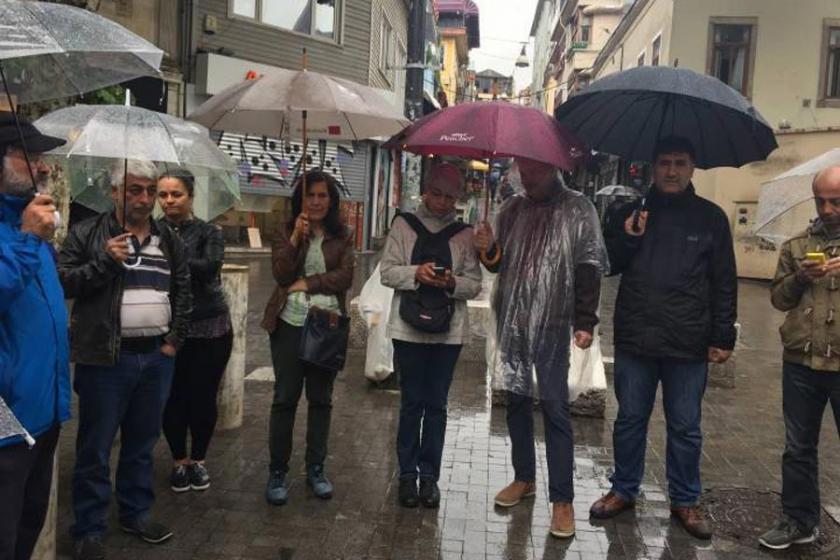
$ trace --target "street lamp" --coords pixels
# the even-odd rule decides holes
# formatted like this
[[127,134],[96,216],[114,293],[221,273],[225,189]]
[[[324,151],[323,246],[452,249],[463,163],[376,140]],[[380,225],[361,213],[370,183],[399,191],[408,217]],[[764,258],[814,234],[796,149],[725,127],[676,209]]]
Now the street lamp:
[[524,68],[529,67],[529,60],[526,53],[526,45],[524,42],[522,46],[521,52],[514,65],[518,68]]

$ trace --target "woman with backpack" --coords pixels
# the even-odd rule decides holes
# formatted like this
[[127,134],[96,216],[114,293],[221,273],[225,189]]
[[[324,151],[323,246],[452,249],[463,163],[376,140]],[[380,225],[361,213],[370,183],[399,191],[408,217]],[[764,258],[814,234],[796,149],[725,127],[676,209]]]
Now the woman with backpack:
[[474,248],[472,229],[456,220],[455,203],[464,193],[464,178],[459,169],[451,164],[440,164],[430,170],[424,183],[423,201],[415,214],[402,213],[393,223],[380,263],[382,284],[395,290],[387,334],[393,339],[395,361],[399,370],[401,390],[400,418],[397,439],[397,451],[400,471],[399,502],[403,507],[415,507],[420,503],[429,508],[438,507],[440,499],[438,485],[447,417],[447,398],[458,356],[469,335],[466,301],[477,296],[481,289],[481,272]]
[[339,195],[336,180],[323,171],[311,171],[306,174],[306,198],[304,202],[302,181],[298,180],[292,195],[292,219],[287,227],[282,227],[272,247],[272,271],[277,285],[266,307],[262,325],[269,333],[275,382],[269,429],[270,470],[265,499],[274,506],[287,503],[289,483],[287,476],[292,449],[293,429],[298,401],[304,388],[308,403],[306,465],[306,482],[317,498],[330,499],[333,493],[333,484],[327,479],[324,468],[331,417],[333,384],[337,371],[313,365],[300,358],[301,341],[309,309],[346,315],[346,294],[352,285],[354,260],[353,236],[340,220]]

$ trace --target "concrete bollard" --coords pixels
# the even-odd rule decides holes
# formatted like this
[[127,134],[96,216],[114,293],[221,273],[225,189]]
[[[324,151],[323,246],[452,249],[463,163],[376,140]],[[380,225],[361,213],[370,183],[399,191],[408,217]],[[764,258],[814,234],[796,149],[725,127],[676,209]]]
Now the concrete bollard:
[[240,265],[224,264],[222,270],[221,278],[223,288],[230,311],[234,337],[231,356],[224,374],[217,398],[218,406],[218,419],[217,428],[221,430],[237,428],[241,426],[243,418],[243,409],[247,328],[249,267]]
[[59,450],[57,446],[54,456],[52,479],[48,510],[45,519],[44,524],[32,555],[32,560],[55,560],[56,556],[57,509],[58,464],[58,458]]

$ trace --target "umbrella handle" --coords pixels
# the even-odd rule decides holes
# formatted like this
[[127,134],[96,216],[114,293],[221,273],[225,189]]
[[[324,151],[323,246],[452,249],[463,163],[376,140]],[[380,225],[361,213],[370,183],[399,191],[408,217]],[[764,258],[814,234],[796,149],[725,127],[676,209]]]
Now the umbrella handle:
[[640,232],[639,224],[641,212],[644,211],[645,206],[646,202],[646,198],[643,198],[641,203],[639,207],[634,211],[633,216],[632,228],[633,232],[638,233]]
[[[9,90],[7,81],[1,60],[0,63],[0,79],[3,83],[6,96],[9,106],[11,114],[12,113],[19,139],[27,166],[27,170],[32,184],[32,192],[37,192],[37,185],[32,168],[21,127],[18,114]],[[0,155],[0,156],[4,156],[5,154]]]

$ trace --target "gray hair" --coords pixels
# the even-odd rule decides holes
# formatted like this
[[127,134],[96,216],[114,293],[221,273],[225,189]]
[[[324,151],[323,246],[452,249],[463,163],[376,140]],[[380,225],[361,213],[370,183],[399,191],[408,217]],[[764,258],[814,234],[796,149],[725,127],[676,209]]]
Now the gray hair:
[[127,168],[127,175],[141,179],[145,179],[154,181],[158,180],[160,173],[156,165],[150,161],[144,160],[128,160],[126,165],[126,160],[121,159],[115,162],[111,167],[110,176],[111,186],[114,188],[120,188],[125,184],[126,166]]

